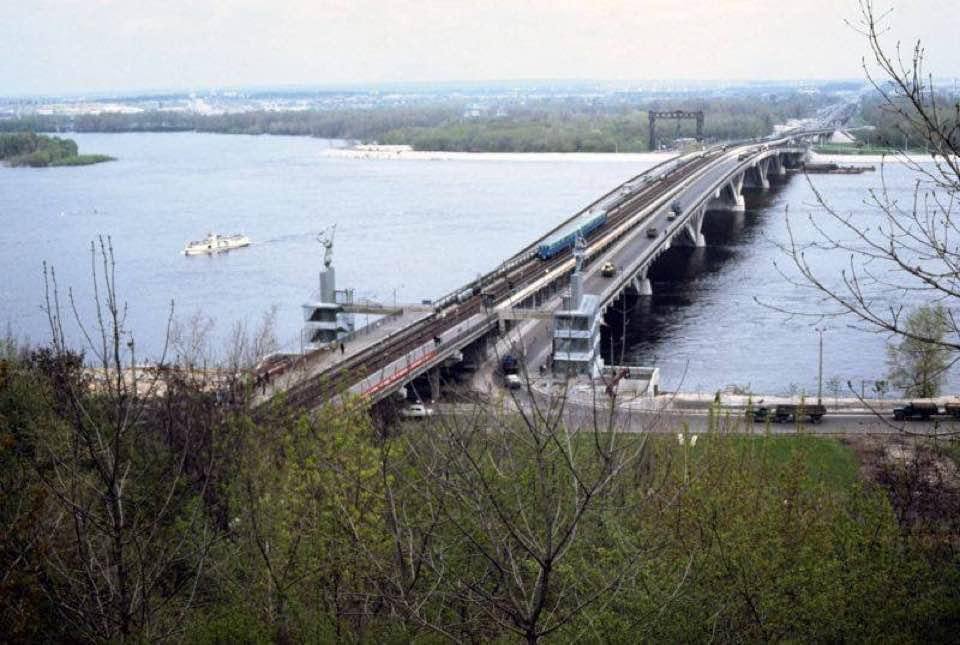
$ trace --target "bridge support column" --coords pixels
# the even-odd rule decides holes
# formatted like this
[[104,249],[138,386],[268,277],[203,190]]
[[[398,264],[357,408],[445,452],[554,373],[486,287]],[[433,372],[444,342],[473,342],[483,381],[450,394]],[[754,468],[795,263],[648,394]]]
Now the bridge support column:
[[801,153],[791,152],[783,154],[782,164],[785,168],[796,169],[800,167],[806,159],[807,155],[806,153]]
[[744,186],[754,189],[765,190],[769,188],[769,181],[767,177],[767,159],[759,160],[754,166],[748,167],[744,174]]
[[440,369],[433,369],[428,373],[428,377],[430,386],[430,392],[431,400],[435,402],[439,400],[440,396]]
[[705,206],[702,206],[693,212],[689,217],[683,228],[682,233],[675,238],[679,244],[697,247],[701,247],[705,246],[705,239],[702,230],[702,226],[706,210]]
[[742,191],[744,184],[744,174],[739,174],[715,193],[714,198],[710,200],[706,210],[716,210],[736,212],[745,211],[745,203]]
[[768,176],[769,164],[769,158],[761,161],[757,164],[757,169],[760,181],[760,186],[762,190],[767,190],[770,188],[770,184]]
[[648,268],[644,268],[641,272],[636,275],[631,281],[631,285],[638,296],[653,296],[651,282],[648,276]]
[[781,177],[785,176],[786,172],[783,159],[780,154],[777,154],[769,158],[768,175],[771,176]]

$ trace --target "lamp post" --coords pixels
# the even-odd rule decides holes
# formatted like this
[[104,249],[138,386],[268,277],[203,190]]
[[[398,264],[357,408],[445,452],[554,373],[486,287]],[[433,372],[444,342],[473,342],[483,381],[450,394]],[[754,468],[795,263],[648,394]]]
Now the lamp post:
[[817,401],[818,405],[822,405],[822,377],[823,369],[822,371],[823,363],[823,328],[815,328],[819,336],[819,347],[818,370],[818,394]]

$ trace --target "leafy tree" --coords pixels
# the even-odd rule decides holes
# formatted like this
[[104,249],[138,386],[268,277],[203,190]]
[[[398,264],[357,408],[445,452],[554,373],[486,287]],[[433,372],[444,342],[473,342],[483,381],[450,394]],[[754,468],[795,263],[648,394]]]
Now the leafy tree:
[[947,311],[940,305],[917,308],[907,319],[898,342],[888,345],[888,363],[890,368],[889,379],[897,387],[901,389],[906,397],[930,398],[938,395],[950,363],[950,352],[944,345],[944,339],[950,328]]

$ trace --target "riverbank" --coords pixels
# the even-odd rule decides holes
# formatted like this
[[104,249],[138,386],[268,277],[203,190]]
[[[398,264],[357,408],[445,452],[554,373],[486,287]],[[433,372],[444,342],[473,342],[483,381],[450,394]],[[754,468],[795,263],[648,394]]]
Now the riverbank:
[[915,154],[906,155],[902,154],[881,155],[877,154],[872,155],[850,154],[828,154],[812,152],[809,158],[809,163],[833,163],[858,166],[880,164],[898,164],[909,163],[913,164],[928,163],[932,160],[929,155]]
[[548,162],[566,161],[587,162],[612,162],[649,163],[653,164],[668,160],[681,153],[674,152],[620,153],[552,152],[462,152],[414,150],[410,145],[357,145],[343,148],[331,148],[323,152],[324,156],[337,158],[371,160],[451,161],[491,161],[495,162],[510,161]]
[[[543,162],[569,161],[574,162],[615,162],[656,164],[665,161],[683,153],[674,151],[631,153],[543,152],[461,152],[416,150],[408,145],[384,145],[367,144],[325,149],[323,156],[343,159],[421,161],[491,161],[495,162],[512,161]],[[929,161],[929,157],[920,155],[902,156],[829,154],[811,153],[810,158],[811,163],[831,163],[861,165],[887,163],[921,163]]]

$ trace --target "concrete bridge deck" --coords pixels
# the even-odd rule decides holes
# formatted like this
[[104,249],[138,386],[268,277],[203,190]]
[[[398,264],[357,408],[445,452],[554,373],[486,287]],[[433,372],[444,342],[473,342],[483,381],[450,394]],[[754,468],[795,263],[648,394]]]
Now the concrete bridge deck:
[[259,371],[255,384],[254,405],[259,405],[267,401],[279,393],[288,391],[301,382],[315,378],[348,361],[357,358],[390,342],[391,338],[433,314],[432,309],[416,306],[404,307],[378,312],[385,315],[353,336],[343,339],[341,343],[332,343],[325,347],[287,360]]
[[[418,376],[438,367],[498,328],[503,331],[505,320],[519,321],[524,333],[527,356],[539,361],[549,350],[551,321],[541,312],[556,309],[574,263],[568,254],[542,261],[535,256],[536,241],[495,270],[435,303],[435,311],[410,311],[381,332],[375,333],[343,353],[328,351],[325,356],[309,355],[269,376],[271,383],[260,383],[263,401],[280,392],[287,392],[289,399],[308,409],[348,389],[376,401]],[[734,210],[743,209],[742,189],[746,183],[761,188],[769,186],[768,173],[782,174],[786,155],[801,155],[807,150],[798,138],[820,134],[816,130],[735,146],[716,147],[676,159],[647,176],[634,177],[595,202],[605,204],[610,221],[588,240],[584,290],[597,296],[605,308],[627,287],[643,291],[649,264],[674,243],[703,245],[701,226],[705,210],[713,205]],[[613,279],[600,276],[601,265],[609,261],[621,269]],[[667,220],[671,205],[679,200],[683,212],[672,221]],[[651,239],[645,235],[648,227],[656,227],[657,235]],[[338,381],[338,387],[320,384]]]

